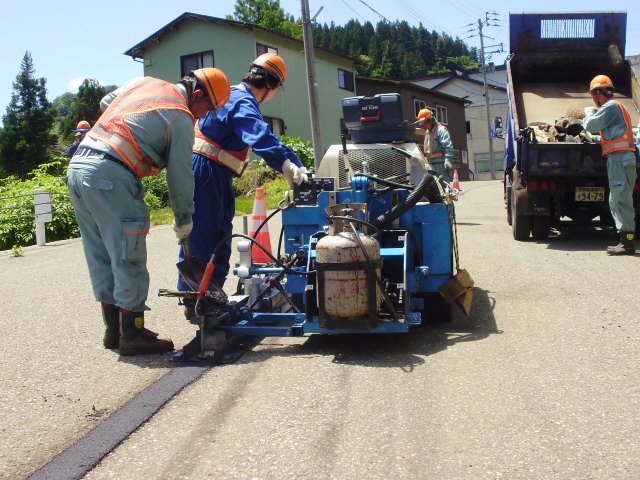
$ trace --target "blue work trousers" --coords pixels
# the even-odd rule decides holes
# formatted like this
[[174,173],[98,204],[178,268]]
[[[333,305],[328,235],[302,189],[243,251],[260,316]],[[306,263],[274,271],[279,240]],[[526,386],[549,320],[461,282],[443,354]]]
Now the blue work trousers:
[[608,178],[610,191],[609,200],[610,209],[618,232],[635,232],[635,212],[633,204],[633,190],[637,176],[636,163],[634,153],[630,151],[618,151],[608,155],[607,164]]
[[[189,237],[190,252],[192,257],[196,257],[205,265],[209,261],[214,250],[221,240],[232,234],[233,226],[232,222],[235,215],[235,196],[233,188],[233,175],[231,170],[202,155],[193,154],[193,172],[195,178],[193,228]],[[213,280],[222,288],[229,272],[232,243],[229,239],[217,248]],[[179,275],[177,287],[179,291],[190,291],[191,289]],[[179,254],[179,262],[184,260],[184,251],[181,246]]]
[[442,176],[444,181],[448,183],[452,183],[451,169],[445,167],[445,162],[435,162],[431,161],[430,164],[431,168],[438,173],[438,175]]
[[84,250],[94,294],[96,300],[133,311],[143,311],[148,294],[149,276],[146,264],[147,259],[146,240],[150,224],[149,210],[144,200],[144,189],[141,181],[127,168],[113,161],[94,156],[74,156],[70,164],[66,181],[68,186],[82,238]]

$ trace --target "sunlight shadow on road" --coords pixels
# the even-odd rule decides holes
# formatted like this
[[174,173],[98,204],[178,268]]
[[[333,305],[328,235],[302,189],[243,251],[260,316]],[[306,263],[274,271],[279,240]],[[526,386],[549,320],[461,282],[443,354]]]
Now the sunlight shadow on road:
[[414,327],[406,334],[375,334],[311,335],[303,344],[277,344],[263,345],[260,350],[260,359],[276,356],[327,356],[334,363],[356,365],[377,368],[397,368],[409,373],[427,361],[425,357],[434,355],[458,344],[482,340],[493,334],[499,333],[493,313],[494,304],[487,291],[476,287],[474,291],[474,301],[468,318],[457,306],[453,307],[453,318],[451,322],[438,324],[430,323]]

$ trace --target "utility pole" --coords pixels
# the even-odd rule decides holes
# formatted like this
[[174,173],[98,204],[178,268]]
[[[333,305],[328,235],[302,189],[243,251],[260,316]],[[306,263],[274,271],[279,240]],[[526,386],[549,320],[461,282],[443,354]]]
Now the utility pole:
[[490,101],[488,87],[484,48],[484,39],[482,31],[482,22],[479,18],[478,23],[481,51],[481,66],[483,74],[484,95],[486,104],[487,116],[487,122],[490,160],[491,180],[495,179],[495,162],[493,148],[492,126],[492,122],[490,110]]
[[324,152],[321,129],[320,126],[319,103],[317,88],[317,82],[315,64],[314,47],[313,43],[311,21],[308,0],[301,0],[302,16],[303,38],[307,76],[309,96],[312,133],[312,140],[314,152],[314,163],[316,172],[322,159]]

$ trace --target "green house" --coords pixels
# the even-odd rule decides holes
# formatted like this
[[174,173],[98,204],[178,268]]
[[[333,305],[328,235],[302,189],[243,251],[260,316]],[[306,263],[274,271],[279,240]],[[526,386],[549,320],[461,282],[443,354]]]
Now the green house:
[[[262,113],[276,135],[284,135],[312,141],[312,133],[309,94],[303,41],[252,24],[191,13],[185,13],[125,52],[135,60],[142,62],[145,76],[151,76],[175,82],[191,70],[204,67],[215,67],[224,71],[233,85],[239,83],[254,59],[265,52],[277,53],[285,60],[288,72],[285,88],[273,99],[261,107]],[[355,87],[353,71],[356,60],[317,46],[314,50],[319,101],[319,117],[323,140],[323,150],[341,141],[342,98],[355,96]]]

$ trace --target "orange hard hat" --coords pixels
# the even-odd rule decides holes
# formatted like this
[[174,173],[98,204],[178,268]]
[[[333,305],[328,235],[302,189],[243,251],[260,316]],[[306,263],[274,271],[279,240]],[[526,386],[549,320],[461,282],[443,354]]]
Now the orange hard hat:
[[589,93],[598,88],[609,88],[614,89],[613,84],[611,80],[608,76],[604,75],[598,75],[591,80],[590,86]]
[[268,75],[272,75],[276,77],[281,85],[283,85],[287,76],[287,68],[283,58],[274,53],[264,53],[254,60],[250,66],[251,73],[259,73],[260,69],[264,70]]
[[433,112],[429,109],[421,109],[418,114],[418,121],[422,123],[434,117],[434,116]]
[[214,108],[217,109],[224,105],[230,99],[230,81],[224,72],[216,68],[206,67],[208,68],[204,68],[191,71],[204,88]]
[[77,125],[77,129],[71,131],[75,132],[84,132],[88,131],[92,128],[91,127],[88,121],[84,120],[81,120]]

